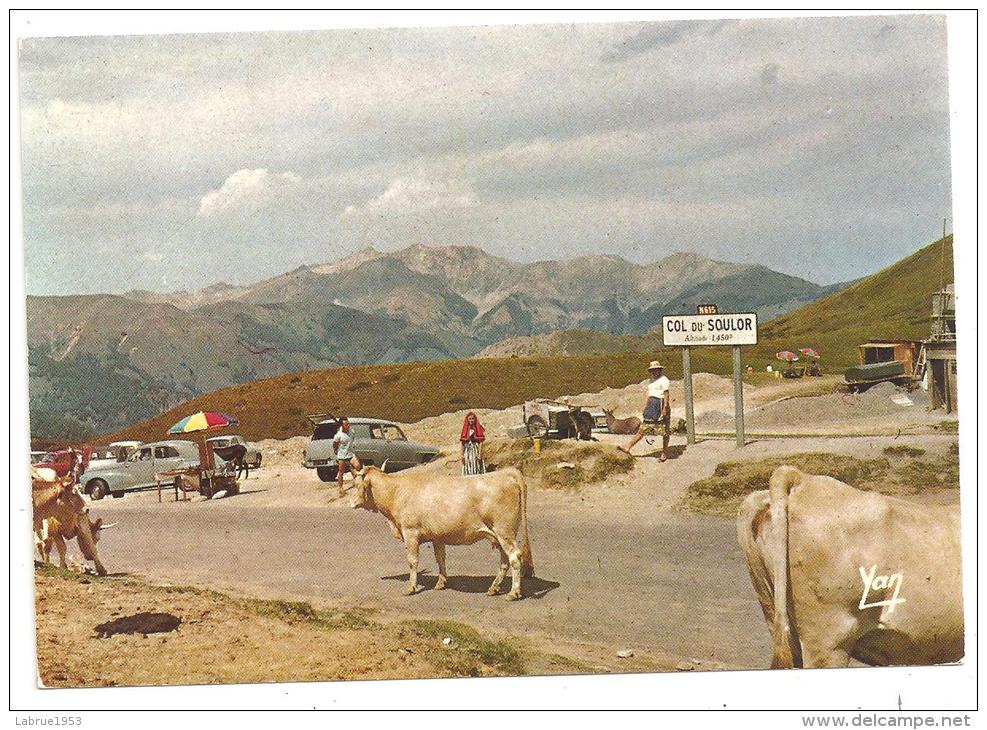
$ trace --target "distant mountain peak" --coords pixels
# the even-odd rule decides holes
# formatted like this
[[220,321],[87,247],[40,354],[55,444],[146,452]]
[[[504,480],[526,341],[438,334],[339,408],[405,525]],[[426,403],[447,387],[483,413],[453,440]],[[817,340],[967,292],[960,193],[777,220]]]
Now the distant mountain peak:
[[312,266],[311,270],[315,273],[322,275],[329,275],[353,270],[370,261],[376,260],[386,256],[385,253],[370,245],[361,248],[335,262],[329,262]]

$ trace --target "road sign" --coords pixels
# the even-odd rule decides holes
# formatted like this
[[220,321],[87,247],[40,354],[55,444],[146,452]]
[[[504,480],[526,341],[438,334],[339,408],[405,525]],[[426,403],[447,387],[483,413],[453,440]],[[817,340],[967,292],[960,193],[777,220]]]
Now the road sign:
[[757,315],[753,313],[735,314],[695,315],[679,315],[663,316],[662,321],[663,345],[668,346],[728,346],[751,345],[757,343]]
[[742,377],[741,345],[757,344],[757,316],[753,313],[718,314],[716,305],[699,305],[697,315],[681,315],[663,316],[662,321],[663,345],[682,347],[683,363],[683,375],[686,405],[687,444],[695,444],[695,430],[690,347],[695,346],[733,346],[733,370],[735,390],[736,443],[739,448],[745,444]]

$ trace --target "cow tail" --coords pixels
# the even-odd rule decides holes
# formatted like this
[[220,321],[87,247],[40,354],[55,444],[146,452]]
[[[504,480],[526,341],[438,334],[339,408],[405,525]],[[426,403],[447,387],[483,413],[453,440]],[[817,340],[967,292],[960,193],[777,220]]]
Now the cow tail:
[[767,542],[773,546],[769,551],[771,564],[768,568],[774,579],[773,613],[771,626],[773,645],[772,668],[789,668],[802,665],[800,644],[794,622],[793,606],[789,585],[789,523],[788,506],[790,489],[801,482],[802,473],[792,466],[779,466],[770,478],[769,489],[772,538]]
[[521,522],[522,534],[522,552],[521,556],[522,574],[523,577],[534,577],[534,567],[528,528],[527,513],[527,486],[523,476],[519,472],[518,477],[520,481]]

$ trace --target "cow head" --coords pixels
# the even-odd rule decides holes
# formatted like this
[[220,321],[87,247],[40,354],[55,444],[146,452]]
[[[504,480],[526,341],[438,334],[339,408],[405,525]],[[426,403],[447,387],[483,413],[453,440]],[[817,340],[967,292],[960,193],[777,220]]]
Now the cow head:
[[[353,472],[354,478],[354,486],[350,504],[353,509],[364,509],[374,512],[378,511],[373,494],[373,481],[382,473],[382,469],[378,469],[371,466],[367,466]],[[382,466],[386,467],[386,460]]]

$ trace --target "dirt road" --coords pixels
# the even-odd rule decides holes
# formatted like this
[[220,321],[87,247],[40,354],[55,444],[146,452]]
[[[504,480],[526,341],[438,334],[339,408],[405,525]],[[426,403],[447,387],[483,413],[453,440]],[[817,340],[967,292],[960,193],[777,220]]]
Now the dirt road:
[[[484,629],[519,635],[535,632],[549,636],[621,646],[734,665],[760,666],[768,655],[766,638],[730,521],[664,513],[627,525],[606,515],[576,521],[533,504],[531,510],[532,536],[538,577],[526,584],[530,599],[514,604],[484,595],[496,569],[496,555],[485,545],[450,549],[448,591],[425,590],[411,598],[399,595],[407,570],[402,547],[390,535],[381,516],[346,509],[272,508],[251,505],[256,493],[235,498],[199,503],[121,505],[112,511],[120,526],[100,545],[104,562],[115,570],[264,596],[298,597],[318,602],[373,607],[401,616],[454,618]],[[432,570],[422,578],[429,588],[434,582],[434,558],[426,547],[421,562]]]
[[[720,461],[818,449],[859,455],[877,453],[888,444],[914,443],[944,449],[950,438],[922,437],[765,441],[736,450],[730,441],[706,441],[688,449],[663,465],[651,457],[638,458],[634,472],[576,492],[531,491],[529,510],[537,577],[525,585],[530,598],[516,604],[483,595],[495,572],[496,556],[486,544],[449,549],[449,590],[434,592],[434,559],[428,546],[422,550],[425,590],[411,598],[400,595],[407,569],[402,545],[392,538],[383,518],[330,500],[333,493],[302,468],[262,469],[245,482],[243,494],[223,500],[157,503],[156,495],[147,493],[94,503],[93,511],[120,524],[99,543],[104,561],[111,569],[180,584],[196,584],[253,596],[295,598],[319,605],[378,608],[381,618],[451,618],[496,634],[522,636],[543,646],[586,658],[607,656],[612,664],[617,649],[630,648],[641,654],[691,661],[701,666],[766,667],[769,654],[768,636],[737,544],[733,520],[674,511],[673,507],[693,480],[707,476]],[[598,648],[581,652],[572,648],[582,643]]]
[[[944,454],[956,436],[932,433],[910,434],[895,427],[894,435],[859,438],[810,437],[763,440],[736,450],[732,439],[702,441],[686,449],[683,436],[673,436],[670,461],[659,463],[655,444],[640,442],[632,469],[566,492],[533,487],[529,491],[529,515],[537,577],[526,583],[527,600],[511,603],[484,595],[497,567],[496,555],[488,545],[449,548],[449,590],[433,592],[435,563],[430,545],[422,549],[423,591],[411,598],[400,595],[407,569],[403,546],[393,539],[383,517],[334,501],[335,485],[326,485],[300,466],[304,437],[262,443],[265,466],[243,483],[243,494],[220,500],[158,503],[156,494],[146,493],[92,503],[93,513],[121,523],[99,543],[103,561],[112,570],[182,585],[192,584],[260,598],[290,598],[329,608],[372,608],[381,620],[412,618],[454,619],[493,635],[522,637],[543,651],[564,653],[608,670],[634,667],[616,658],[617,650],[630,649],[659,668],[766,667],[770,659],[768,636],[735,535],[734,520],[678,510],[691,482],[708,477],[720,462],[818,450],[875,459],[888,445],[909,445]],[[752,411],[772,414],[772,425],[791,433],[827,408],[839,415],[850,407],[833,395],[806,397],[795,403],[779,399],[798,393],[809,395],[819,384],[777,382],[751,388],[746,400]],[[454,457],[461,415],[456,412],[406,426],[408,436],[441,445]],[[698,377],[697,415],[732,407],[732,383],[704,373]],[[641,396],[639,385],[574,398],[632,411]],[[922,424],[930,418],[918,406],[903,407],[889,401],[893,394],[880,394],[869,407],[884,407],[884,416]],[[502,437],[520,418],[517,408],[481,414],[490,435]],[[457,459],[444,456],[424,469],[458,471]],[[623,443],[627,437],[600,435],[600,442]]]

